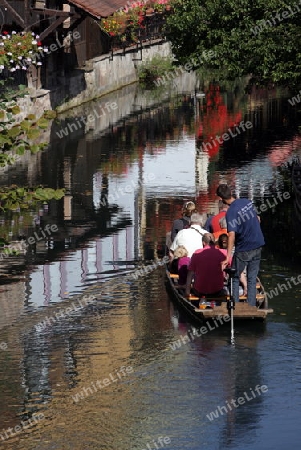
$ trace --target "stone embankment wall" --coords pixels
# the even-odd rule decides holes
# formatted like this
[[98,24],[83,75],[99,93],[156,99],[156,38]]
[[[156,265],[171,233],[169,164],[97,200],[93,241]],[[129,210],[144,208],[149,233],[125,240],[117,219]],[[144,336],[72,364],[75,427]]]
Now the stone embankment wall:
[[88,61],[84,68],[76,70],[69,76],[62,77],[59,84],[56,89],[50,91],[42,89],[38,91],[32,92],[30,96],[20,99],[19,103],[24,115],[29,114],[34,114],[38,117],[42,115],[44,110],[56,109],[59,113],[92,100],[111,92],[138,81],[138,67],[146,60],[158,55],[164,57],[172,55],[170,45],[167,41],[161,41],[150,45],[144,46],[140,49],[135,48],[117,51],[113,54],[106,54]]
[[53,125],[51,139],[52,143],[75,134],[76,133],[84,134],[89,133],[89,138],[94,138],[109,129],[109,127],[134,114],[149,114],[149,110],[162,107],[162,104],[178,94],[179,92],[193,95],[199,88],[199,83],[195,72],[185,72],[159,88],[159,90],[144,90],[136,83],[129,85],[98,98],[91,102],[84,103],[66,111],[61,112],[59,116],[59,121],[56,120]]

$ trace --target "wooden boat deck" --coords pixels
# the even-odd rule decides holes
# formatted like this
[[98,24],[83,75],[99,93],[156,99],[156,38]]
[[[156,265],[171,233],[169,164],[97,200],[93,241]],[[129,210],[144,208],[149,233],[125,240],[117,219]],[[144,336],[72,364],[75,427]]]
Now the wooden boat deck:
[[[227,305],[228,296],[223,296],[215,298],[203,298],[200,300],[208,303],[216,302],[216,305],[202,305],[199,298],[192,295],[188,299],[183,296],[183,290],[179,289],[177,285],[178,275],[170,274],[168,270],[166,270],[166,276],[174,298],[185,310],[197,320],[204,321],[229,315],[229,311]],[[246,301],[246,297],[241,296],[239,302],[235,303],[235,307],[233,314],[234,319],[249,320],[265,320],[268,314],[273,312],[273,310],[267,308],[267,299],[262,284],[258,278],[257,285],[257,299],[258,307],[249,305]]]

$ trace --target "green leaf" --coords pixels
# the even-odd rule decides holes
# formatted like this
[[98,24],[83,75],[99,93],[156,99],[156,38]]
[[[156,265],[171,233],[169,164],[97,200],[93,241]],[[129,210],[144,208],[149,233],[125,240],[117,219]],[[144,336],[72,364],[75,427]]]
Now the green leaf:
[[7,145],[12,145],[12,140],[7,136],[3,133],[1,134],[0,135],[0,146],[2,145],[9,144]]
[[36,144],[32,145],[29,148],[30,152],[33,154],[35,154],[39,152],[40,150],[40,146]]
[[40,118],[37,122],[36,125],[40,128],[47,129],[49,125],[49,120],[48,120],[44,118]]
[[41,133],[39,129],[33,128],[34,129],[30,129],[27,131],[27,135],[28,139],[35,139],[39,137]]
[[19,106],[17,105],[16,105],[11,108],[10,109],[11,112],[15,115],[20,114],[21,111]]
[[13,127],[8,130],[7,131],[7,135],[11,137],[15,137],[19,136],[19,135],[21,131],[20,127],[19,126],[15,126]]
[[51,110],[47,110],[45,111],[43,116],[47,119],[52,119],[56,118],[57,114],[55,111]]
[[16,148],[16,153],[19,155],[23,155],[25,152],[25,146],[23,145],[21,145]]
[[31,124],[28,120],[24,119],[26,120],[23,120],[20,124],[21,129],[25,131],[30,129],[31,125]]

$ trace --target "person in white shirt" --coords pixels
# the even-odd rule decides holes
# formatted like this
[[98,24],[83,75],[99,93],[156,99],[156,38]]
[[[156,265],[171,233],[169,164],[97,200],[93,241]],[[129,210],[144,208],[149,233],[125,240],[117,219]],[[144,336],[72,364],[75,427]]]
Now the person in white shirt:
[[187,249],[188,253],[187,257],[191,257],[194,252],[199,249],[203,248],[203,243],[202,239],[204,234],[209,232],[203,228],[205,220],[205,215],[197,213],[193,213],[191,216],[191,222],[190,227],[182,230],[178,232],[175,238],[170,247],[170,260],[172,261],[174,257],[173,255],[174,251],[178,246],[182,245]]

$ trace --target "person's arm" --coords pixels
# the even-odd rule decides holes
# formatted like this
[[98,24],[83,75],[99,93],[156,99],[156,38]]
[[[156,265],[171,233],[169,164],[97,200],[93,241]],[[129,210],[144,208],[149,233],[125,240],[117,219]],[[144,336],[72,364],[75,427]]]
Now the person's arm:
[[204,229],[209,232],[212,233],[213,229],[212,231],[212,223],[211,225],[213,216],[214,215],[210,215],[207,219],[204,226]]
[[226,259],[222,262],[222,270],[224,270],[229,264],[231,260],[234,246],[235,244],[235,233],[234,231],[230,231],[228,234],[228,240],[227,255]]
[[188,298],[189,298],[190,294],[192,280],[193,278],[193,274],[194,272],[190,270],[189,269],[187,276],[185,292],[185,297]]

